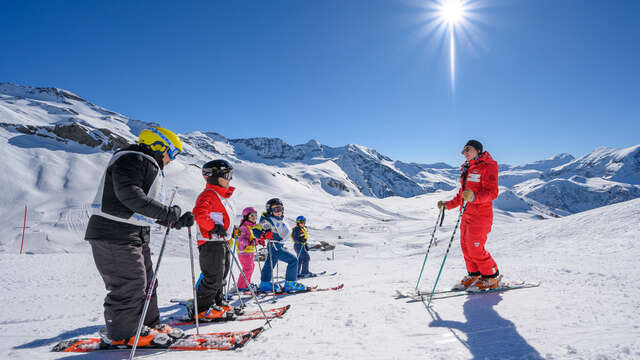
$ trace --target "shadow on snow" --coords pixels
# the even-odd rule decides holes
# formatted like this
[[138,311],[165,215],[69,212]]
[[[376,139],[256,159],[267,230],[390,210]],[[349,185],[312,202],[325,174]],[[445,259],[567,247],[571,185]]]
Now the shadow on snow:
[[[500,316],[494,308],[502,299],[502,295],[497,293],[478,296],[470,296],[464,304],[463,309],[467,322],[451,321],[443,320],[435,310],[427,308],[433,320],[428,326],[432,327],[449,328],[457,339],[469,350],[474,359],[543,359],[536,349],[531,346],[518,332],[514,323]],[[467,341],[463,340],[454,330],[458,330],[466,335]]]

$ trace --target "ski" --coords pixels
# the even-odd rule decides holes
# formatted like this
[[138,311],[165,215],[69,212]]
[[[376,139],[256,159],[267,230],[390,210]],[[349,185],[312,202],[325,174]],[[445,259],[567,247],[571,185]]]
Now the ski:
[[[429,296],[431,293],[431,291],[414,290],[409,292],[404,292],[400,290],[396,290],[396,299],[407,298],[412,298],[424,296]],[[434,292],[434,295],[441,294],[455,293],[462,292],[465,290],[463,289],[451,289],[449,290],[438,290]]]
[[334,287],[320,288],[316,286],[312,287],[309,287],[304,290],[285,292],[281,291],[274,294],[273,292],[260,292],[259,295],[262,299],[271,296],[276,296],[276,297],[292,295],[304,293],[314,292],[333,291],[341,290],[344,286],[344,284],[341,284]]
[[[166,344],[155,344],[147,346],[138,346],[137,351],[151,350],[186,351],[198,351],[215,350],[226,351],[238,349],[243,346],[251,339],[259,335],[264,330],[263,326],[255,329],[246,331],[225,332],[201,334],[189,334],[177,339],[172,340]],[[62,341],[52,348],[51,352],[83,352],[106,351],[130,351],[131,347],[109,345],[101,341],[99,337],[92,338],[79,338]]]
[[[234,314],[230,311],[231,316],[225,316],[217,318],[200,318],[199,320],[200,324],[212,323],[215,322],[238,321],[263,320],[277,318],[281,317],[290,309],[291,305],[285,305],[285,306],[268,309],[265,309],[266,318],[259,309],[258,310],[247,312],[242,312],[239,314]],[[189,317],[176,319],[169,324],[172,326],[189,325],[195,323],[195,320]],[[193,301],[190,299],[188,300],[172,299],[169,301],[185,306],[187,309],[187,313],[190,314],[190,310],[193,305]]]
[[302,279],[303,279],[319,277],[325,276],[328,277],[337,275],[337,272],[327,273],[327,271],[323,271],[316,273],[312,273],[311,275],[307,276],[300,276],[297,278]]
[[[337,275],[337,272],[328,273],[327,271],[320,271],[322,272],[315,273],[311,273],[311,275],[304,276],[298,275],[298,280],[310,278],[320,277],[324,276],[328,277]],[[281,276],[279,277],[274,278],[276,279],[282,280],[285,278]]]
[[[437,291],[434,294],[432,300],[471,295],[476,295],[497,292],[501,292],[519,289],[532,288],[540,286],[540,282],[535,283],[517,282],[509,283],[502,284],[497,288],[493,289],[473,291],[467,290],[460,290],[456,289]],[[419,302],[430,299],[431,291],[420,291],[408,293],[404,293],[396,289],[396,298],[409,298],[409,302]]]

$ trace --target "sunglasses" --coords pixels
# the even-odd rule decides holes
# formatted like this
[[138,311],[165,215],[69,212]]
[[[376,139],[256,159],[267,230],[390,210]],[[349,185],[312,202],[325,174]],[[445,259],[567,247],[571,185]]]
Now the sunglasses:
[[284,208],[281,206],[274,206],[276,207],[272,207],[271,210],[274,213],[279,212],[283,212]]
[[474,148],[471,146],[466,146],[462,149],[461,154],[464,154],[468,152],[472,149]]

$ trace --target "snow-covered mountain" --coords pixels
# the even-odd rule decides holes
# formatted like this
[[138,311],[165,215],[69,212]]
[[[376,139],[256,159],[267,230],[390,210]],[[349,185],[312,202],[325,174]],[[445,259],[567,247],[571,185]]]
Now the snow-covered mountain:
[[[0,186],[8,191],[0,192],[0,211],[9,222],[16,223],[22,216],[19,209],[26,203],[33,211],[29,216],[34,216],[41,224],[51,224],[50,235],[65,230],[63,225],[77,222],[70,209],[81,212],[95,193],[95,182],[103,170],[113,150],[136,141],[137,135],[143,128],[157,124],[136,120],[98,106],[69,91],[55,88],[36,88],[0,83],[0,146],[6,159],[0,165]],[[360,211],[349,210],[354,216],[383,218],[387,216],[383,208],[373,204],[375,200],[398,196],[406,198],[442,191],[454,191],[458,185],[459,169],[446,164],[420,164],[395,161],[367,147],[352,144],[340,147],[330,147],[313,140],[301,145],[290,145],[280,139],[266,138],[229,139],[219,133],[195,131],[181,136],[186,151],[168,168],[169,182],[180,188],[179,204],[188,208],[203,184],[196,166],[216,157],[223,157],[235,163],[238,175],[234,181],[239,189],[237,199],[239,207],[249,203],[260,208],[263,201],[274,196],[284,197],[305,194],[292,208],[301,213],[310,204],[323,203],[333,209],[336,202],[356,201]],[[501,165],[500,175],[501,193],[495,204],[499,211],[524,213],[543,217],[564,215],[635,198],[640,196],[639,146],[619,150],[602,148],[576,159],[565,153],[548,159],[520,166]]]
[[600,148],[586,155],[576,159],[567,154],[557,155],[550,159],[515,167],[505,166],[499,175],[500,185],[504,186],[510,190],[510,196],[516,195],[525,202],[530,203],[534,202],[547,208],[548,213],[562,215],[593,209],[602,206],[640,197],[640,145],[622,149]]

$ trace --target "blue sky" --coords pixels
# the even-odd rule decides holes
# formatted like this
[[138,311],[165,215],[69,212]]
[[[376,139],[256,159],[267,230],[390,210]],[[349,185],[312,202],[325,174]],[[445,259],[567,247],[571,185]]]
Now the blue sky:
[[520,164],[567,152],[579,157],[600,146],[625,147],[640,143],[640,1],[521,0],[474,1],[485,7],[473,12],[480,17],[473,22],[473,41],[457,42],[455,92],[450,83],[448,40],[425,36],[424,11],[419,0],[237,1],[11,1],[3,2],[0,18],[1,47],[0,80],[28,86],[53,86],[68,89],[97,104],[140,120],[153,121],[178,132],[215,131],[229,137],[278,137],[294,145],[313,139],[333,147],[358,142],[395,159],[427,163],[444,161],[454,165],[463,161],[459,151],[468,138],[478,138],[500,163]]

